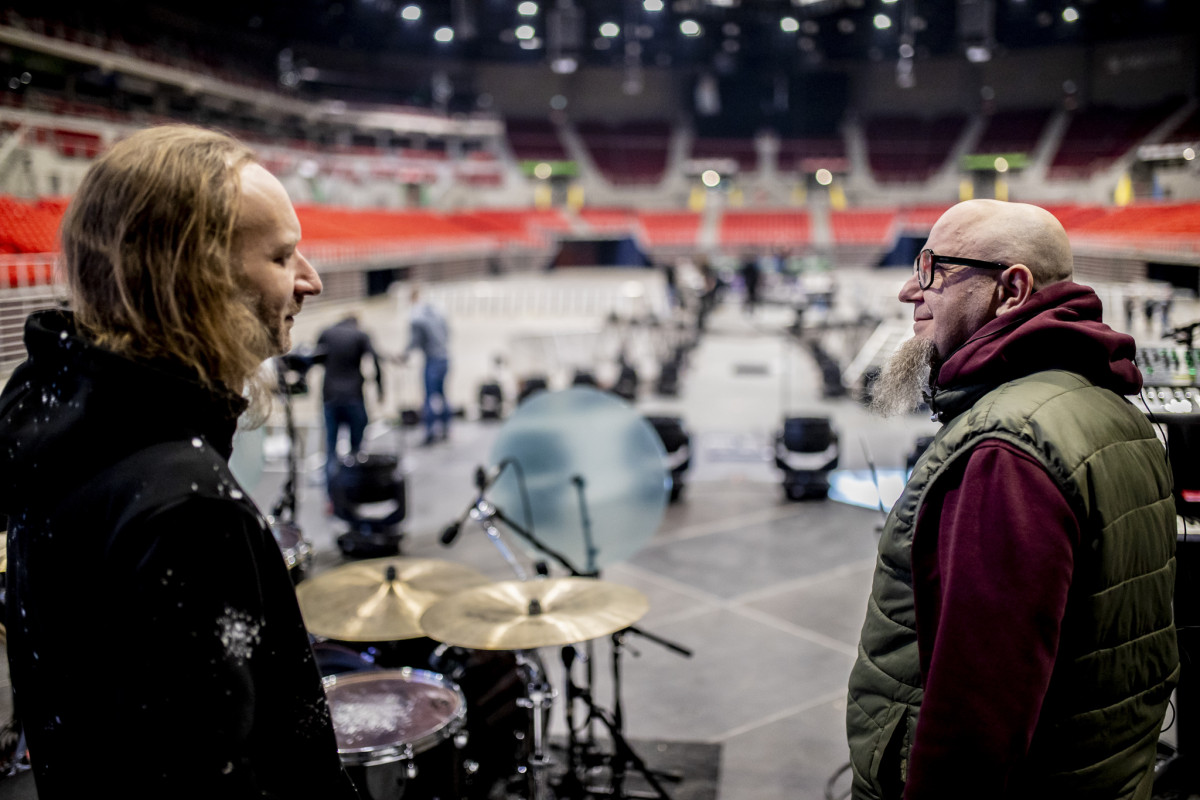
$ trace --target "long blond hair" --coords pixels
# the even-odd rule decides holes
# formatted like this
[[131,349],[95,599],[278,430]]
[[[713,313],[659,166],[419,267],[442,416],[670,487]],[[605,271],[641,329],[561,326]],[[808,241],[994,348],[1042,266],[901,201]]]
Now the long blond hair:
[[245,291],[232,255],[241,195],[240,169],[256,159],[251,149],[225,134],[190,126],[170,125],[141,130],[110,148],[89,171],[64,216],[61,229],[64,268],[80,330],[100,346],[139,361],[171,361],[188,368],[202,384],[239,393],[251,388],[252,399],[261,402],[263,387],[254,379],[265,353],[270,351],[267,332],[244,299]]

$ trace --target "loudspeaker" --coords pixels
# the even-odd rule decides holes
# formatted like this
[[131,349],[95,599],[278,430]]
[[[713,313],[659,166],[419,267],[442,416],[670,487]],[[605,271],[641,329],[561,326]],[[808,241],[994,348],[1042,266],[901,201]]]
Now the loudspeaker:
[[775,464],[783,473],[783,487],[788,499],[826,498],[829,489],[828,472],[837,468],[839,461],[839,440],[829,417],[789,417],[784,420],[783,429],[776,435],[775,452]]
[[684,428],[682,418],[677,416],[645,416],[646,420],[653,426],[661,441],[667,454],[667,464],[671,480],[669,498],[672,503],[678,500],[684,488],[684,474],[690,466],[690,436]]
[[479,406],[481,419],[490,420],[498,419],[502,416],[503,404],[503,392],[499,383],[493,381],[482,384],[479,390]]
[[519,404],[535,393],[541,391],[545,391],[548,387],[548,383],[546,378],[542,376],[534,376],[524,379],[521,383],[517,401]]
[[[345,555],[355,557],[384,557],[398,553],[401,535],[397,527],[406,515],[406,491],[403,477],[399,473],[399,459],[396,455],[359,453],[343,460],[329,482],[329,492],[335,516],[351,525],[350,531],[338,537],[338,545]],[[358,507],[377,503],[389,503],[393,505],[389,512],[380,516],[365,516]]]

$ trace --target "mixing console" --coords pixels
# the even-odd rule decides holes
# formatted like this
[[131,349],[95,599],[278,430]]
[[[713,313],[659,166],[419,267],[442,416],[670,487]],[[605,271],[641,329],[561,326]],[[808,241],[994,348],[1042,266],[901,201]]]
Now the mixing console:
[[1142,375],[1144,386],[1180,388],[1197,386],[1197,367],[1200,363],[1200,350],[1181,347],[1162,346],[1149,348],[1138,348],[1135,361]]
[[1139,397],[1128,398],[1140,409],[1148,411],[1161,420],[1167,415],[1178,414],[1200,414],[1200,389],[1192,387],[1180,387],[1146,386]]

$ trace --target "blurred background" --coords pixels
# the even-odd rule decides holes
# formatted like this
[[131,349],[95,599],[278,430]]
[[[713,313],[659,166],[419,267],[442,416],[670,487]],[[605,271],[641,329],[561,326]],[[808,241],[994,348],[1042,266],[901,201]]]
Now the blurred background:
[[[486,483],[507,456],[539,461],[529,480],[556,478],[538,502],[561,510],[537,522],[550,544],[578,552],[580,524],[590,509],[602,553],[597,572],[649,599],[626,642],[603,636],[534,648],[553,689],[548,737],[560,748],[568,734],[568,649],[593,667],[597,705],[626,711],[620,729],[660,775],[659,788],[628,760],[629,786],[614,785],[611,731],[595,723],[598,743],[584,750],[608,795],[763,800],[845,796],[844,689],[866,603],[879,524],[934,425],[925,413],[885,422],[866,412],[873,376],[911,329],[911,313],[895,296],[935,219],[955,201],[981,197],[1041,204],[1061,219],[1076,251],[1076,278],[1099,292],[1109,324],[1136,337],[1146,389],[1140,401],[1183,444],[1198,414],[1193,333],[1200,321],[1199,2],[1176,0],[219,0],[202,3],[39,1],[0,8],[0,381],[24,358],[23,318],[65,297],[54,271],[59,219],[91,163],[114,142],[145,126],[178,121],[221,129],[251,143],[297,205],[305,251],[325,283],[295,322],[295,358],[277,362],[279,402],[266,427],[240,433],[233,463],[241,481],[271,518],[297,581],[346,602],[342,570],[366,559],[425,559],[467,567],[492,583],[530,576],[544,560],[552,579],[570,572],[498,520],[498,539],[464,513],[487,495],[511,521],[523,520],[519,486]],[[327,487],[320,365],[310,361],[321,331],[353,313],[381,356],[381,394],[369,358],[365,455],[341,495]],[[447,318],[451,334],[446,394],[454,416],[446,439],[424,447],[422,357],[405,361],[413,287]],[[541,392],[596,389],[618,406],[608,423],[569,409],[552,424],[591,433],[558,441],[554,459],[529,431],[553,426],[528,402]],[[624,486],[633,469],[601,443],[633,426],[647,436],[634,452],[651,483],[575,508],[572,474]],[[1195,456],[1185,443],[1174,449],[1181,530],[1194,515]],[[405,651],[403,665],[441,670],[469,687],[500,680],[468,660],[456,665]],[[1191,751],[1177,724],[1194,718],[1184,706],[1171,712],[1163,753]],[[34,796],[17,754],[0,796]],[[336,622],[315,640],[365,652]],[[523,670],[505,665],[501,672],[528,699]],[[506,722],[477,736],[527,735]],[[353,456],[343,434],[335,457]]]

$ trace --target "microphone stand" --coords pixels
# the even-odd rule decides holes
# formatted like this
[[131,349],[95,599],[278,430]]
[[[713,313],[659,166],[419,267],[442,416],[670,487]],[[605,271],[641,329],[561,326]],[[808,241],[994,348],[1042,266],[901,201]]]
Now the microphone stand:
[[[272,517],[288,522],[294,522],[296,515],[297,499],[295,489],[298,471],[298,458],[297,454],[298,442],[297,430],[295,426],[290,386],[286,385],[286,379],[281,375],[280,393],[282,397],[285,416],[285,427],[289,442],[287,461],[287,476],[279,498],[272,510]],[[285,510],[289,513],[285,520],[282,515]]]

